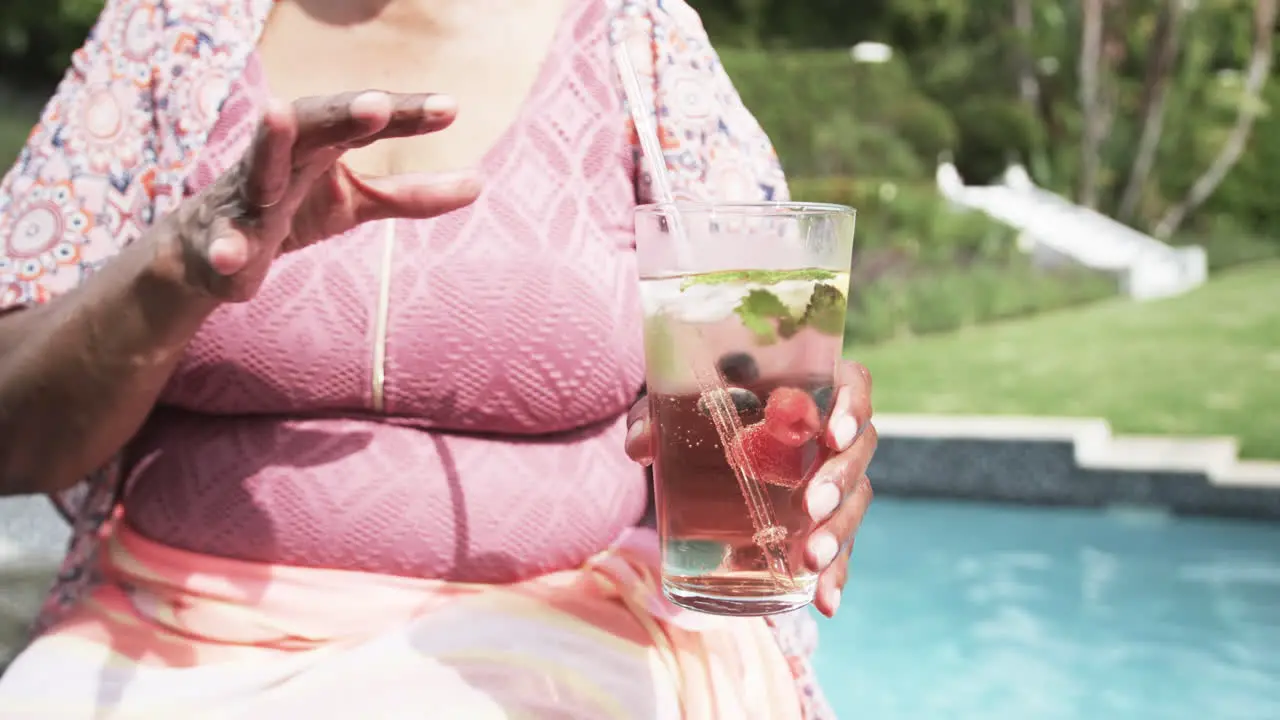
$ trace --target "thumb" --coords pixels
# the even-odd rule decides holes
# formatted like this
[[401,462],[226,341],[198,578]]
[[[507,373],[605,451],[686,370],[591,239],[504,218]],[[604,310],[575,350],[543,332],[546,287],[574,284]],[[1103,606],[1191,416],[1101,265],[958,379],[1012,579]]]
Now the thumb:
[[480,194],[482,183],[478,174],[471,170],[440,173],[396,175],[384,177],[367,176],[355,173],[339,162],[338,168],[340,180],[353,190],[355,217],[361,222],[392,218],[432,218],[466,206],[475,201]]
[[206,250],[207,260],[211,268],[220,275],[225,277],[234,275],[245,269],[251,258],[248,240],[241,232],[233,230],[221,235],[212,241]]
[[625,451],[632,460],[644,466],[650,466],[653,461],[653,446],[652,428],[648,410],[648,402],[646,398],[641,398],[632,409],[628,416],[628,429],[625,444]]

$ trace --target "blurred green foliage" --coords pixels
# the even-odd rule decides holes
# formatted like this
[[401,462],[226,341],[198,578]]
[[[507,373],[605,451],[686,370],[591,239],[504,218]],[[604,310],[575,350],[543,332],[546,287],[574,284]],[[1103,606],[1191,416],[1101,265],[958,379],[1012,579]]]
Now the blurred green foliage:
[[81,45],[103,6],[103,0],[7,0],[0,4],[0,67],[5,68],[0,79],[12,86],[45,89],[63,72],[68,63],[71,52]]
[[[790,174],[800,176],[840,175],[911,180],[930,177],[940,155],[951,155],[969,182],[987,182],[1012,160],[1023,161],[1041,184],[1065,192],[1075,187],[1080,126],[1076,72],[1080,33],[1080,2],[1025,0],[1034,28],[1029,36],[1017,32],[1010,0],[974,3],[930,0],[691,0],[721,49],[726,66],[777,145]],[[1244,67],[1252,43],[1252,0],[1197,0],[1184,25],[1180,53],[1154,179],[1143,195],[1135,225],[1146,227],[1184,193],[1220,148],[1239,103],[1239,78],[1230,73]],[[1115,204],[1135,153],[1143,77],[1162,0],[1124,0],[1108,21],[1109,65],[1106,94],[1113,106],[1109,130],[1101,151],[1103,211]],[[49,89],[95,19],[103,0],[12,0],[0,4],[0,64],[5,84]],[[1245,158],[1195,217],[1189,230],[1203,237],[1222,215],[1253,235],[1270,236],[1280,219],[1280,203],[1273,202],[1270,189],[1280,184],[1280,116],[1266,111],[1256,127]],[[893,59],[884,65],[857,65],[849,58],[849,46],[862,41],[883,41],[897,50]],[[1018,96],[1018,59],[1029,59],[1038,86],[1039,102],[1033,107]],[[1280,80],[1273,79],[1264,96],[1269,105],[1280,100]]]
[[[940,157],[951,157],[969,182],[988,182],[1014,160],[1028,166],[1038,183],[1069,195],[1076,186],[1081,127],[1077,75],[1081,4],[1059,0],[1027,0],[1035,30],[1028,37],[1017,32],[1008,1],[968,3],[947,0],[691,0],[718,45],[727,70],[779,150],[798,199],[846,203],[860,209],[851,331],[859,341],[942,331],[1086,301],[1114,292],[1112,279],[1084,273],[1044,273],[1031,268],[1007,228],[948,206],[934,191],[933,174]],[[1238,71],[1247,60],[1252,40],[1251,0],[1199,0],[1185,25],[1155,169],[1140,199],[1135,225],[1145,227],[1182,196],[1215,155],[1234,122],[1241,95]],[[1273,78],[1264,95],[1268,108],[1259,119],[1243,159],[1194,217],[1179,241],[1205,245],[1214,269],[1279,256],[1280,203],[1273,201],[1273,188],[1280,185],[1280,114],[1268,111],[1280,98],[1280,81]],[[1143,78],[1161,0],[1125,0],[1108,26],[1110,54],[1105,95],[1113,107],[1100,155],[1102,211],[1115,207],[1137,145]],[[3,83],[48,92],[95,19],[102,0],[22,0],[0,4],[0,64]],[[0,115],[0,156],[10,156],[31,121],[32,109],[15,100]],[[854,63],[849,47],[860,41],[886,42],[896,50],[883,64]],[[1034,103],[1019,94],[1018,68],[1031,68],[1038,94]]]
[[1017,248],[1013,231],[979,213],[956,209],[939,196],[930,181],[903,183],[887,180],[841,178],[797,179],[792,180],[792,194],[797,200],[846,204],[858,209],[847,340],[855,346],[880,342],[897,337],[951,331],[966,325],[987,323],[1090,302],[1115,295],[1118,286],[1112,277],[1083,270],[1043,270],[1035,268]]

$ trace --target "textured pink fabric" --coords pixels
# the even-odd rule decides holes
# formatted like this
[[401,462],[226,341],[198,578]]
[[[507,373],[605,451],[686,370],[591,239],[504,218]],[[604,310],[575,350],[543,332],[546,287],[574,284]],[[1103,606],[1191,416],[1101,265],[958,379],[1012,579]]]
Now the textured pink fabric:
[[[430,222],[396,222],[385,371],[386,412],[402,421],[390,424],[371,416],[371,381],[380,261],[389,224],[379,222],[280,259],[254,302],[220,309],[193,342],[157,413],[131,447],[132,471],[125,516],[142,534],[172,546],[226,557],[474,581],[509,581],[577,565],[637,521],[647,497],[644,476],[623,454],[624,413],[644,378],[631,220],[635,200],[631,148],[609,57],[607,6],[599,2],[572,0],[554,45],[518,118],[482,161],[488,189],[475,206]],[[189,186],[195,192],[242,154],[266,88],[253,61],[227,103]]]

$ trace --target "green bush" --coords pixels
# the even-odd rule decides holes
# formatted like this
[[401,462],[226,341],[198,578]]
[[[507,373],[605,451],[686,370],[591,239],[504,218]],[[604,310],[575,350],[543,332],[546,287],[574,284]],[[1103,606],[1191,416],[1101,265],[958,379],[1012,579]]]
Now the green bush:
[[[1280,203],[1276,202],[1275,188],[1280,180],[1280,81],[1273,79],[1264,92],[1263,100],[1267,109],[1256,121],[1246,151],[1218,188],[1191,219],[1190,232],[1199,232],[1210,255],[1211,265],[1226,266],[1280,255]],[[1167,154],[1156,168],[1168,196],[1177,200],[1209,163],[1207,158],[1198,163],[1190,163],[1178,152],[1184,149],[1174,143],[1162,143]],[[1223,141],[1220,133],[1215,133],[1209,151],[1215,155],[1220,149]],[[1181,170],[1175,175],[1171,170]]]
[[959,147],[955,160],[957,167],[969,184],[982,184],[997,178],[1013,159],[1029,164],[1036,149],[1040,146],[1042,130],[1039,120],[1022,104],[1013,100],[994,97],[976,97],[962,104],[956,111],[955,120],[959,129]]
[[1016,254],[1014,231],[981,214],[955,208],[938,194],[932,183],[919,182],[907,183],[873,180],[856,180],[845,177],[797,178],[791,181],[791,194],[795,200],[844,204],[854,207],[858,212],[855,246],[859,251],[893,251],[912,264],[966,264],[978,261],[1004,261]]
[[923,276],[911,283],[907,292],[907,306],[905,318],[908,329],[914,334],[919,335],[957,330],[970,320],[971,304],[970,300],[971,284],[967,275],[959,273],[944,273],[934,276]]
[[908,96],[895,108],[891,124],[898,136],[925,161],[934,161],[929,164],[930,169],[938,158],[948,151],[953,151],[959,146],[959,130],[950,113],[942,106],[919,96]]
[[845,175],[923,179],[931,177],[938,154],[955,147],[958,135],[948,110],[916,91],[907,64],[897,61],[876,65],[856,65],[845,51],[754,51],[721,49],[720,57],[745,103],[767,131],[789,173],[798,176]]
[[974,318],[976,323],[985,323],[1014,318],[1032,313],[1036,310],[1033,286],[1029,283],[1027,274],[1003,268],[991,267],[976,268],[971,276]]
[[[793,150],[786,156],[807,158],[802,165],[816,175],[857,176],[885,174],[889,176],[918,178],[928,175],[928,169],[921,161],[915,150],[893,131],[880,125],[862,122],[849,111],[841,109],[827,117],[814,119],[809,130],[809,144],[803,156]],[[784,158],[783,162],[789,171],[797,164]]]
[[723,63],[744,101],[770,136],[785,166],[793,174],[820,174],[818,159],[813,154],[814,130],[854,107],[852,63],[847,54],[831,52],[791,53],[769,53],[724,49],[720,54]]
[[848,310],[845,339],[846,343],[856,346],[870,345],[893,339],[903,325],[902,318],[902,311],[896,287],[892,282],[874,282],[865,287],[857,288]]
[[967,325],[999,322],[1104,299],[1116,295],[1117,285],[1113,278],[1088,271],[1048,272],[1032,268],[1025,257],[1003,262],[986,262],[968,267],[940,266],[919,268],[905,275],[887,275],[853,286],[846,330],[846,342],[853,346],[876,344],[905,334],[922,335],[955,331]]
[[839,145],[813,146],[814,165],[819,168],[829,167],[837,173],[858,177],[926,178],[930,175],[932,167],[924,163],[918,153],[893,130],[883,125],[859,122],[850,116],[845,116],[849,119],[845,126],[844,142]]
[[[1118,285],[1115,278],[1106,274],[1082,269],[1045,271],[1032,267],[1026,258],[1017,258],[1002,264],[988,262],[928,279],[929,289],[920,291],[922,298],[917,317],[911,318],[913,333],[953,327],[957,320],[979,324],[1015,318],[1092,302],[1117,295]],[[941,311],[932,307],[938,294],[945,294],[954,305]]]
[[1175,245],[1199,245],[1205,248],[1210,271],[1215,272],[1246,264],[1268,260],[1280,257],[1280,241],[1275,237],[1265,237],[1257,235],[1245,227],[1246,223],[1227,215],[1213,215],[1200,218],[1193,229],[1175,238]]
[[1015,232],[979,213],[959,211],[939,196],[931,184],[826,177],[792,179],[792,195],[796,200],[845,204],[857,208],[858,215],[846,337],[851,346],[875,344],[905,334],[919,335],[953,331],[969,324],[1000,321],[1114,296],[1118,286],[1110,276],[1082,270],[1041,271],[1031,266],[1029,258],[1017,250]]

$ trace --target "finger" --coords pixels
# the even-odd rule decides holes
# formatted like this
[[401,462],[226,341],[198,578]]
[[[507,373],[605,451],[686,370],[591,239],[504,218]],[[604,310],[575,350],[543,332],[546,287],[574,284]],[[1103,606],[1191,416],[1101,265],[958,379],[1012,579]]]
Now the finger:
[[346,150],[342,147],[323,147],[310,152],[305,162],[295,165],[293,175],[291,200],[300,201],[308,195],[314,185],[320,178],[333,170],[335,164]]
[[806,542],[805,561],[810,570],[817,572],[825,571],[832,563],[841,549],[851,542],[873,498],[873,493],[870,482],[866,475],[860,475],[847,497],[837,510],[811,532]]
[[864,475],[858,484],[858,488],[830,521],[812,534],[806,552],[806,564],[819,574],[818,586],[815,592],[815,607],[827,617],[833,617],[839,608],[843,589],[847,580],[850,559],[855,537],[864,519],[873,497],[870,483]]
[[444,129],[453,123],[457,115],[457,103],[452,97],[441,94],[396,94],[391,96],[393,107],[390,118],[385,127],[365,137],[347,144],[346,148],[359,148],[384,139],[416,136]]
[[843,589],[847,581],[848,571],[852,548],[852,543],[847,543],[841,551],[837,554],[836,558],[820,576],[815,595],[814,605],[823,615],[829,618],[834,617],[838,610],[841,602]]
[[362,176],[342,167],[343,174],[357,191],[354,212],[358,223],[390,218],[431,218],[466,206],[475,201],[483,185],[475,172],[469,171],[447,173],[402,175],[379,178]]
[[297,134],[297,125],[291,106],[283,101],[271,100],[264,112],[252,148],[248,155],[248,166],[244,182],[244,198],[251,210],[271,207],[279,203],[287,192],[292,171],[292,156]]
[[627,423],[629,427],[640,420],[647,420],[649,413],[649,400],[647,395],[642,395],[632,406],[629,411],[627,417]]
[[632,408],[628,415],[627,424],[628,429],[625,445],[626,454],[634,461],[644,466],[652,465],[653,459],[651,424],[649,421],[648,404],[647,398],[641,398]]
[[456,102],[449,96],[438,94],[396,94],[377,91],[365,91],[357,93],[345,93],[331,96],[302,98],[293,104],[298,126],[296,157],[300,162],[307,162],[313,153],[323,148],[363,146],[381,139],[418,135],[447,127],[456,117]]
[[837,380],[840,384],[824,436],[824,440],[828,447],[837,452],[844,452],[857,440],[860,434],[870,421],[872,415],[870,375],[862,365],[855,363],[843,364]]
[[837,379],[839,383],[847,384],[858,381],[865,385],[868,393],[872,391],[872,376],[868,368],[861,363],[850,360],[846,360],[841,362],[837,372]]
[[208,263],[217,274],[224,276],[232,276],[244,269],[248,264],[252,255],[248,240],[245,235],[238,231],[233,230],[219,236],[211,242],[206,251]]
[[844,501],[845,497],[856,489],[857,480],[864,476],[878,444],[878,434],[873,424],[868,424],[867,429],[849,449],[827,460],[806,488],[806,506],[814,522],[824,522]]
[[297,126],[297,139],[294,151],[294,163],[299,164],[309,162],[312,154],[321,149],[345,145],[367,137],[387,126],[393,111],[393,100],[387,93],[376,91],[363,91],[324,96],[304,97],[292,103]]

